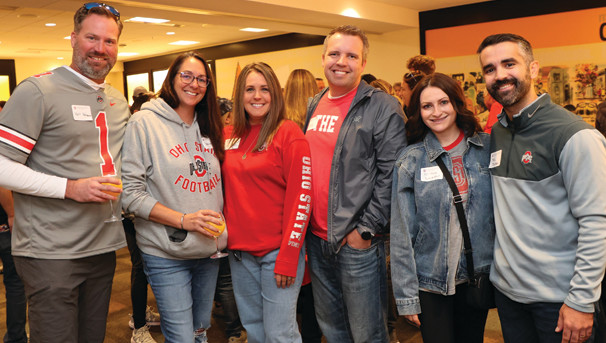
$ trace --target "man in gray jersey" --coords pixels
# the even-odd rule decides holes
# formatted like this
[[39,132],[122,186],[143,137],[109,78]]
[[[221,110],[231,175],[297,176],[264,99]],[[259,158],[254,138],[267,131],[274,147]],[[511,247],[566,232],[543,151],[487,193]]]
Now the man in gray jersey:
[[99,3],[87,3],[77,10],[74,16],[74,30],[71,34],[73,55],[71,64],[26,79],[17,88],[0,114],[0,186],[14,190],[15,216],[12,238],[12,251],[17,270],[23,281],[29,305],[30,335],[31,342],[103,342],[116,259],[114,251],[126,245],[120,222],[105,222],[113,210],[119,217],[120,205],[110,207],[108,199],[118,204],[118,198],[105,192],[120,193],[121,149],[125,127],[129,115],[128,104],[121,93],[103,82],[116,61],[118,42],[122,27],[119,12],[111,6]]
[[505,108],[492,128],[490,172],[492,176],[496,238],[491,279],[497,290],[496,301],[505,342],[584,342],[591,339],[595,307],[600,295],[600,287],[606,264],[606,151],[606,141],[600,133],[577,116],[552,102],[548,94],[537,96],[533,84],[539,70],[538,61],[534,60],[530,43],[522,37],[512,34],[497,34],[485,38],[478,50],[488,92]]

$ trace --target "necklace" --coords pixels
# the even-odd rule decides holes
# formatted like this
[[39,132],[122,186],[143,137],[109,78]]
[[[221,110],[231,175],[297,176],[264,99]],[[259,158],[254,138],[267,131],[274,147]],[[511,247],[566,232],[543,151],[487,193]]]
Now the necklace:
[[[245,151],[242,157],[243,160],[246,159],[248,151],[253,147],[256,142],[257,139],[260,133],[260,131],[258,132],[256,136],[252,141],[248,148]],[[248,133],[246,137],[245,140],[248,136]]]

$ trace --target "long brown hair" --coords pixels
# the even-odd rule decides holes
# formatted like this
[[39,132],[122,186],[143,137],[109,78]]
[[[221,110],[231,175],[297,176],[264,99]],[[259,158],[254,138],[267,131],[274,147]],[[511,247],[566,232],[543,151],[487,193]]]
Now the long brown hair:
[[[244,97],[247,77],[253,72],[256,72],[263,76],[266,80],[271,99],[268,113],[264,120],[256,143],[252,151],[258,151],[265,145],[269,145],[278,128],[285,117],[284,103],[284,99],[279,81],[271,67],[265,63],[261,62],[254,62],[245,66],[238,77],[236,83],[236,90],[234,99],[233,114],[233,136],[242,138],[250,128],[249,117],[244,108]],[[232,140],[232,144],[236,141]]]
[[463,130],[466,137],[472,136],[477,132],[483,131],[476,118],[472,112],[466,108],[465,96],[461,87],[453,78],[441,73],[434,73],[423,77],[413,89],[409,106],[410,116],[406,125],[406,129],[408,144],[412,144],[421,141],[430,130],[422,120],[421,115],[420,96],[423,90],[429,87],[435,87],[440,89],[446,93],[457,115],[455,122],[458,127]]
[[319,92],[317,84],[313,75],[307,69],[295,69],[290,74],[285,86],[285,101],[286,117],[296,123],[302,128],[304,127],[307,111],[307,103],[309,98],[314,96]]
[[207,137],[211,140],[215,154],[220,161],[223,161],[224,157],[223,127],[217,101],[215,86],[213,75],[208,65],[201,55],[195,52],[186,52],[179,55],[173,62],[169,68],[167,75],[158,96],[174,109],[180,105],[180,101],[174,89],[174,80],[181,66],[186,59],[190,58],[194,58],[200,61],[205,68],[206,76],[209,81],[203,98],[195,107],[195,111],[197,115],[197,120],[201,134]]

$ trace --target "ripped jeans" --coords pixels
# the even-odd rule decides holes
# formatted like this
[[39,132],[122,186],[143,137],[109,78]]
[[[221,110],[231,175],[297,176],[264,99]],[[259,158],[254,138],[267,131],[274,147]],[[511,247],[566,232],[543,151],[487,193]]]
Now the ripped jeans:
[[188,260],[176,260],[163,258],[142,253],[145,274],[155,296],[159,312],[161,316],[161,327],[166,343],[181,343],[190,342],[207,343],[206,331],[210,326],[211,314],[219,265],[219,261],[208,258]]

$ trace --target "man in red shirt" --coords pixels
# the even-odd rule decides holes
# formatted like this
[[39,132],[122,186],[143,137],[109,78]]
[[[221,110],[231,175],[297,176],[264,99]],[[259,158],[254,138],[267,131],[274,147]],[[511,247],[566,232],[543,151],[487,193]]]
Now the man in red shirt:
[[386,273],[384,243],[380,236],[386,229],[390,212],[391,186],[393,166],[399,151],[407,144],[401,107],[395,98],[360,81],[368,52],[368,40],[363,32],[355,26],[342,26],[332,30],[325,40],[322,60],[328,87],[314,98],[308,109],[306,132],[312,156],[312,188],[314,200],[307,243],[308,255],[317,317],[322,331],[329,342],[388,342],[386,319],[387,308]]

